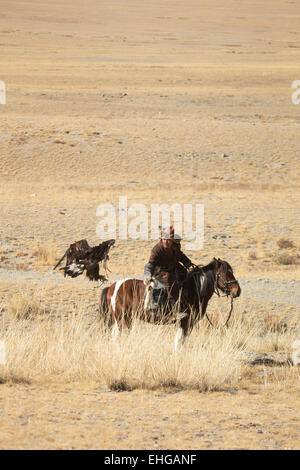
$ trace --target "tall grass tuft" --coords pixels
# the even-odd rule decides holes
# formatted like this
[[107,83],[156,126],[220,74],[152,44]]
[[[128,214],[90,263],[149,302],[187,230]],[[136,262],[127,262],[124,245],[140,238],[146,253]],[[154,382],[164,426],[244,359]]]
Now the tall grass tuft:
[[279,349],[287,346],[285,339],[291,344],[294,333],[287,332],[285,328],[274,331],[267,331],[265,327],[256,325],[239,314],[232,316],[229,329],[222,326],[212,328],[204,320],[195,327],[181,349],[175,352],[174,347],[175,325],[151,325],[135,319],[130,330],[124,329],[116,339],[112,337],[110,328],[104,319],[99,318],[93,319],[82,309],[75,307],[73,314],[65,318],[63,304],[55,315],[44,315],[41,320],[33,321],[10,314],[0,335],[6,346],[6,364],[1,366],[0,379],[5,380],[32,381],[61,380],[65,382],[80,381],[97,381],[112,390],[153,389],[160,387],[175,387],[179,389],[196,389],[200,391],[209,391],[218,390],[237,385],[243,374],[243,368],[247,362],[248,351],[270,350],[275,351],[274,340]]
[[16,320],[23,320],[33,318],[42,313],[45,313],[45,309],[42,304],[41,299],[36,296],[25,293],[16,293],[9,299],[7,309],[9,316]]
[[58,251],[57,247],[54,242],[50,242],[46,244],[39,243],[35,246],[33,247],[30,254],[36,258],[36,265],[41,266],[54,266],[58,260],[58,259],[57,255]]
[[202,391],[219,389],[238,380],[243,362],[243,352],[246,346],[246,335],[236,327],[229,330],[207,328],[204,324],[194,329],[186,343],[180,351],[174,352],[175,325],[160,326],[146,324],[135,319],[130,330],[124,329],[117,338],[112,338],[110,330],[105,322],[98,319],[92,322],[83,311],[76,311],[67,319],[62,316],[44,316],[43,321],[30,321],[17,315],[10,316],[3,338],[6,345],[6,363],[2,370],[6,380],[22,379],[27,381],[56,378],[60,378],[65,381],[96,380],[113,390],[129,390],[135,388],[152,388],[168,386],[183,388],[195,388]]

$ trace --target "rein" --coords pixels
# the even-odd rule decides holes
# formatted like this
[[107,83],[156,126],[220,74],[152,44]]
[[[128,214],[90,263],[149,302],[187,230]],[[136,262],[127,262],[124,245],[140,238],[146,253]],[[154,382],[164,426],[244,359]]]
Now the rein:
[[[227,325],[231,316],[233,309],[233,297],[231,297],[231,304],[230,311],[229,311],[227,319],[223,326],[223,327],[227,327]],[[207,313],[206,311],[205,314],[211,326],[214,326]],[[229,295],[225,296],[228,297],[228,296]],[[224,297],[223,295],[222,297]],[[219,296],[220,298],[220,295]]]

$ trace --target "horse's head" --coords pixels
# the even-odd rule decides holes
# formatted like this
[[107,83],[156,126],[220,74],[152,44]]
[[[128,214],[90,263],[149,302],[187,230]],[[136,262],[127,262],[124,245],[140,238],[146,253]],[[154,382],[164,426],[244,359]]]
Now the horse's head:
[[216,290],[220,289],[224,293],[234,298],[239,297],[241,293],[241,289],[238,282],[235,278],[231,266],[226,261],[219,259],[214,258],[213,261],[215,265],[216,281]]

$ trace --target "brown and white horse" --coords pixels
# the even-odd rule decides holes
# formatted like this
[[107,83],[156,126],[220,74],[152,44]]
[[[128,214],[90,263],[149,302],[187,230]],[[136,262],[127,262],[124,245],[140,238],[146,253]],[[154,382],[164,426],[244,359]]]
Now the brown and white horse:
[[[183,342],[195,323],[205,315],[208,302],[214,293],[219,294],[219,290],[232,299],[241,295],[241,290],[238,282],[235,278],[231,266],[225,261],[215,258],[206,266],[200,267],[196,267],[188,273],[186,278],[181,283],[181,293],[180,312],[177,318],[179,324],[175,339],[175,349],[177,349],[178,344]],[[151,281],[146,287],[143,281],[138,279],[129,278],[116,281],[110,286],[102,290],[101,299],[101,309],[107,311],[112,317],[114,324],[112,335],[117,336],[120,330],[124,325],[130,328],[133,318],[137,317],[145,321],[162,324],[169,323],[171,319],[176,320],[176,315],[171,311],[153,318],[145,312],[153,307],[152,302],[152,291],[154,287],[154,281]]]

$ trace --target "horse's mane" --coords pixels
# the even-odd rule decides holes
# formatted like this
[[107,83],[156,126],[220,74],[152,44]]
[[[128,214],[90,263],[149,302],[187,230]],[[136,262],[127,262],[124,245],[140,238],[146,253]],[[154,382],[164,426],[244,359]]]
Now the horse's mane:
[[[212,260],[212,261],[204,266],[200,265],[195,266],[190,272],[190,273],[194,273],[201,272],[205,273],[208,271],[215,271],[216,269],[216,264],[214,260]],[[232,272],[232,268],[228,262],[218,258],[219,263],[220,263],[227,272],[229,268]]]
[[227,261],[218,259],[218,260],[222,265],[225,271],[225,273],[229,270],[233,271],[231,266]]
[[[216,264],[214,260],[211,261],[211,262],[204,266],[198,265],[193,268],[189,273],[189,275],[198,274],[203,274],[212,271],[214,272],[216,269]],[[221,264],[225,271],[225,273],[229,270],[233,271],[230,265],[227,261],[223,260],[222,260],[218,258],[218,262]]]
[[215,270],[215,264],[213,260],[211,262],[204,266],[198,265],[200,266],[196,266],[195,271],[196,273],[197,271],[205,273],[209,271]]

